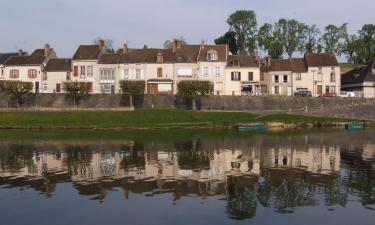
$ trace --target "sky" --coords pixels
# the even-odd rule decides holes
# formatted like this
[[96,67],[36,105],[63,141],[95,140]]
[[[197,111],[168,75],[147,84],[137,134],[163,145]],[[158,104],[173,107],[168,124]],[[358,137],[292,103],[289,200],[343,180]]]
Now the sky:
[[81,44],[92,44],[97,37],[113,40],[115,49],[126,43],[132,48],[140,48],[146,44],[150,47],[162,47],[165,40],[182,36],[190,43],[199,43],[203,40],[211,44],[215,38],[226,32],[229,28],[226,22],[229,15],[237,10],[254,10],[257,15],[258,24],[273,23],[282,18],[295,19],[308,24],[316,24],[321,28],[329,24],[340,25],[344,23],[349,23],[349,31],[355,33],[366,23],[375,23],[375,0],[358,0],[354,1],[340,0],[316,0],[312,1],[298,0],[0,0],[1,5],[0,10],[0,52],[13,52],[20,48],[29,52],[42,47],[46,42],[54,49],[59,57],[72,57],[77,48]]

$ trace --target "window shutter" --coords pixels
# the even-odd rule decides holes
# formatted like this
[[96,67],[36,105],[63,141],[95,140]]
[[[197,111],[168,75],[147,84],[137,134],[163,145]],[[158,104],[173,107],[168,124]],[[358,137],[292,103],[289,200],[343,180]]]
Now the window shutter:
[[78,66],[74,66],[74,77],[78,77]]
[[231,72],[231,80],[234,80],[234,72]]
[[241,82],[241,72],[239,72],[239,79]]

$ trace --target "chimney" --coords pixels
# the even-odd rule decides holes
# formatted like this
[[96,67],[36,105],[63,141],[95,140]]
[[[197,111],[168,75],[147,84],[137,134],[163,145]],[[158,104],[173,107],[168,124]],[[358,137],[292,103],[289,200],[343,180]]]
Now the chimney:
[[201,43],[201,48],[204,49],[205,47],[205,41],[203,39]]
[[123,45],[123,54],[128,54],[129,53],[128,46],[125,42]]
[[268,67],[272,66],[271,65],[271,58],[272,57],[269,56],[265,57],[264,62],[265,60],[265,65]]
[[23,56],[23,51],[24,50],[20,49],[18,51],[18,56]]
[[50,45],[49,44],[45,44],[44,47],[44,56],[46,57],[50,55]]
[[104,49],[105,47],[105,41],[102,39],[101,38],[98,42],[99,46],[100,49]]
[[173,39],[172,48],[173,53],[175,53],[178,47],[178,40],[177,39]]

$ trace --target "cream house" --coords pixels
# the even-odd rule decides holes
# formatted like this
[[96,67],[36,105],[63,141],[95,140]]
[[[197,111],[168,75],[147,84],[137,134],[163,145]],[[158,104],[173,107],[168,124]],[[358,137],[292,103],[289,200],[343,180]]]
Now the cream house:
[[313,97],[318,97],[326,93],[331,93],[340,94],[340,67],[336,58],[335,55],[326,53],[308,53],[302,58],[280,59],[265,59],[263,64],[262,71],[264,78],[261,82],[262,84],[267,86],[267,91],[264,93],[271,95],[277,95],[292,96],[301,91],[309,91]]
[[89,87],[89,91],[92,93],[101,93],[104,91],[102,90],[103,86],[100,82],[100,71],[98,67],[98,63],[99,59],[102,55],[106,53],[106,49],[105,44],[103,40],[99,40],[99,45],[83,45],[79,46],[72,59],[72,66],[73,70],[72,81],[87,82]]
[[49,60],[56,57],[54,50],[50,48],[50,47],[47,43],[43,49],[37,49],[29,56],[14,56],[10,58],[5,64],[4,73],[4,80],[14,80],[28,82],[32,82],[34,86],[34,93],[48,93],[48,84],[45,76],[44,69]]
[[260,83],[260,72],[259,61],[252,57],[246,56],[229,55],[227,61],[227,65],[225,70],[224,95],[238,95],[236,96],[244,95],[250,95],[257,96],[262,95],[262,89]]
[[11,57],[16,56],[21,56],[25,54],[23,53],[21,49],[18,53],[0,53],[0,80],[5,80],[6,76],[5,75],[5,65],[6,63]]
[[67,59],[55,58],[57,59],[52,59],[48,61],[47,65],[46,65],[44,73],[45,81],[47,84],[47,88],[46,92],[49,93],[60,93],[64,92],[63,89],[63,83],[69,81],[71,81],[72,75],[71,59]]
[[360,95],[366,98],[375,98],[375,60],[371,61],[365,65],[355,68],[341,75],[341,90],[343,91],[356,92],[360,93]]

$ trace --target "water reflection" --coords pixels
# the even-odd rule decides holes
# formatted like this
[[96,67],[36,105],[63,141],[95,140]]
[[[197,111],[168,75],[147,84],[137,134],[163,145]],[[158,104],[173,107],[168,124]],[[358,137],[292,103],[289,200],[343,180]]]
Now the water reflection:
[[339,132],[290,136],[277,136],[261,135],[249,138],[227,139],[196,139],[185,141],[152,141],[142,142],[136,141],[82,142],[47,141],[29,142],[0,142],[0,185],[5,188],[33,189],[49,197],[53,196],[58,183],[71,183],[80,194],[101,202],[105,201],[109,191],[120,188],[126,201],[133,194],[143,193],[146,198],[170,193],[170,201],[175,204],[192,195],[199,196],[203,199],[213,195],[226,200],[226,212],[230,218],[241,220],[256,217],[258,207],[272,208],[277,213],[292,213],[299,207],[310,207],[326,206],[333,210],[336,206],[345,207],[349,204],[349,197],[354,196],[362,205],[364,209],[375,210],[375,168],[374,164],[375,150],[375,142],[372,130],[358,133],[347,133]]

